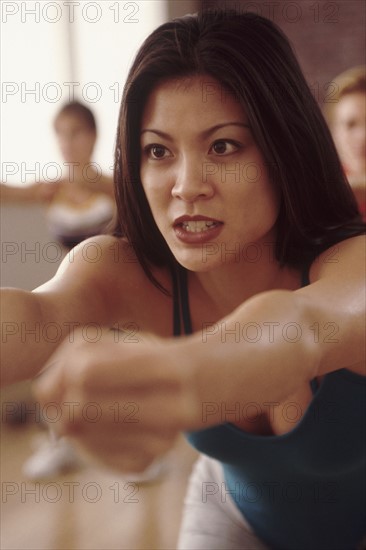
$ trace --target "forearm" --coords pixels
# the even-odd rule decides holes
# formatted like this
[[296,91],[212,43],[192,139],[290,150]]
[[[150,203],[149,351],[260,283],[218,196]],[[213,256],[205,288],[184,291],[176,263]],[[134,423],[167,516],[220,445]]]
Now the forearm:
[[[16,289],[1,289],[1,308],[2,347],[1,366],[2,372],[1,383],[6,384],[34,376],[42,369],[49,358],[64,341],[71,343],[75,340],[77,330],[81,329],[87,341],[89,337],[88,326],[91,327],[90,341],[96,337],[98,342],[100,328],[113,326],[119,318],[118,316],[123,307],[117,307],[114,292],[107,292],[108,268],[104,269],[99,263],[91,263],[84,256],[82,247],[78,247],[65,257],[55,276],[32,292]],[[99,243],[107,241],[107,251],[110,242],[109,238],[95,238]]]
[[42,200],[39,193],[41,184],[35,182],[35,184],[19,187],[21,186],[10,186],[5,184],[1,184],[0,189],[0,202],[15,202],[19,201],[34,202]]
[[218,414],[210,414],[209,422],[204,418],[205,428],[209,424],[213,425],[221,422],[221,408],[234,411],[237,404],[257,403],[265,411],[265,403],[280,402],[292,395],[305,383],[309,382],[316,374],[320,358],[319,351],[309,330],[304,330],[311,324],[306,300],[292,292],[284,291],[272,291],[253,298],[237,309],[229,316],[213,326],[203,324],[202,331],[181,342],[177,342],[176,357],[182,356],[187,363],[191,360],[194,380],[199,407],[202,411],[207,404],[216,405],[211,407]]
[[60,342],[62,338],[61,334],[55,332],[55,327],[45,326],[39,301],[36,294],[18,289],[3,288],[1,292],[0,302],[1,306],[1,386],[34,376],[41,368]]

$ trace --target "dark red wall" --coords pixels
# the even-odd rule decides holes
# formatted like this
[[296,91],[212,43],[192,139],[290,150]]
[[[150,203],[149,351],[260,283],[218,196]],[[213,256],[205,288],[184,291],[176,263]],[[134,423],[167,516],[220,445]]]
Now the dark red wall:
[[329,84],[336,75],[350,67],[366,63],[365,18],[366,2],[362,0],[315,1],[309,0],[298,0],[293,2],[286,0],[256,0],[252,2],[248,0],[202,0],[201,5],[206,6],[235,7],[242,11],[254,11],[272,20],[282,28],[290,40],[296,52],[307,79],[321,105],[328,95],[329,100],[332,89]]

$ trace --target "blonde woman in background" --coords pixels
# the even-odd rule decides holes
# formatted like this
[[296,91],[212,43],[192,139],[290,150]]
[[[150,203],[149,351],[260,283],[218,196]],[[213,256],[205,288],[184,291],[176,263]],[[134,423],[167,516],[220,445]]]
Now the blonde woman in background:
[[357,200],[359,207],[364,219],[366,219],[366,66],[357,66],[342,73],[333,80],[335,87],[333,102],[327,104],[325,112],[333,137],[344,168]]
[[[42,404],[57,403],[63,413],[54,431],[77,441],[90,456],[121,472],[142,471],[172,448],[180,431],[201,454],[191,475],[178,546],[180,550],[274,549],[293,550],[354,550],[364,547],[366,505],[364,486],[365,383],[364,226],[327,126],[286,37],[274,23],[255,14],[216,9],[180,18],[159,27],[147,38],[137,54],[126,81],[119,118],[115,160],[115,187],[119,221],[114,236],[96,237],[102,253],[99,262],[86,262],[78,246],[74,259],[66,258],[55,277],[31,294],[8,288],[1,291],[2,318],[27,324],[56,322],[65,329],[62,343],[28,341],[20,347],[18,334],[3,344],[2,384],[35,376],[44,368],[35,388]],[[135,423],[110,415],[113,404],[135,403],[138,409]],[[86,343],[80,327],[93,321],[102,329],[100,342]],[[138,328],[134,344],[123,338],[116,342],[114,328],[131,325]],[[99,422],[88,422],[82,414],[84,405],[92,402],[101,407]],[[259,252],[254,260],[245,253],[249,245]],[[67,404],[77,403],[73,417],[67,415]],[[283,414],[289,405],[300,413],[295,416]],[[80,324],[70,340],[70,322]],[[217,490],[214,495],[205,495],[208,486]]]

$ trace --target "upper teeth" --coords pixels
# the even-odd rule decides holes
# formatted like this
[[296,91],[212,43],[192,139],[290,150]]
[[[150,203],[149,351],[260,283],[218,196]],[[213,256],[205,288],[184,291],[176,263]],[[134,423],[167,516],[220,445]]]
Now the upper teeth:
[[213,221],[186,221],[182,223],[184,229],[189,232],[197,232],[206,231],[216,223]]

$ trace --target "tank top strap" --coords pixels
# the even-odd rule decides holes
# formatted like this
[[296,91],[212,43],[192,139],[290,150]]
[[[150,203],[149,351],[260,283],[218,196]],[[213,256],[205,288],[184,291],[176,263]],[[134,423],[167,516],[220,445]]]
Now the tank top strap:
[[179,290],[177,274],[173,267],[172,271],[173,299],[173,335],[178,337],[181,333],[181,324],[180,307]]
[[319,387],[319,384],[316,378],[314,378],[310,381],[310,385],[312,392],[313,396],[315,394]]
[[189,304],[189,300],[187,278],[187,271],[178,265],[177,269],[172,269],[173,295],[173,332],[174,336],[180,336],[182,332],[182,324],[181,320],[183,320],[183,332],[187,335],[192,333],[192,328]]
[[181,268],[178,273],[180,296],[181,309],[183,322],[184,334],[188,335],[193,333],[192,327],[190,311],[189,302],[188,285],[187,276],[187,269]]
[[[181,319],[183,320],[183,325],[184,335],[192,334],[192,327],[189,303],[187,272],[183,267],[179,266],[176,269],[172,268],[173,294],[173,333],[175,337],[181,335],[182,324]],[[309,275],[310,264],[306,264],[303,268],[301,274],[301,286],[303,287],[310,284]]]

